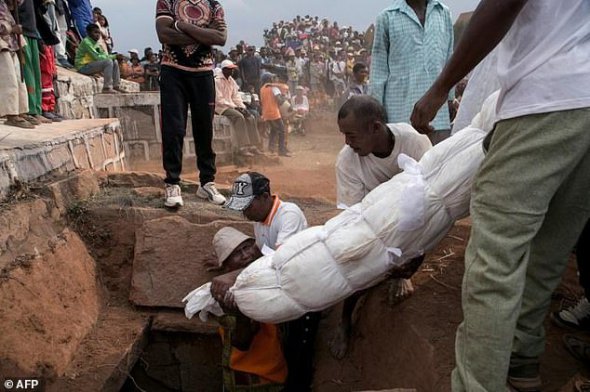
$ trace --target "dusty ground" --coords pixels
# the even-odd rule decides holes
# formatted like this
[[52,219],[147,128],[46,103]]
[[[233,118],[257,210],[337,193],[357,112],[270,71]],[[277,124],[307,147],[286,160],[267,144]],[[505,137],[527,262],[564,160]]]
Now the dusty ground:
[[[462,319],[460,290],[463,271],[464,251],[468,240],[471,222],[467,219],[458,223],[436,250],[430,253],[422,269],[414,278],[416,292],[412,298],[394,307],[387,306],[387,283],[373,289],[367,296],[365,304],[356,315],[355,333],[349,353],[342,361],[334,360],[329,354],[328,343],[338,322],[339,307],[326,311],[318,339],[317,369],[315,377],[315,386],[317,391],[346,391],[370,389],[416,388],[420,391],[450,391],[450,373],[454,366],[454,341],[456,328]],[[335,203],[334,162],[344,140],[337,130],[334,113],[324,113],[311,122],[306,136],[289,136],[289,147],[296,156],[292,158],[281,158],[279,164],[253,165],[243,167],[221,169],[216,182],[229,187],[239,171],[254,170],[262,172],[270,178],[273,189],[285,197],[316,198]],[[568,355],[560,341],[564,332],[547,320],[547,350],[542,367],[545,391],[571,391],[568,381],[578,373],[586,374],[586,369]],[[552,304],[554,310],[573,302],[579,293],[573,262]],[[311,224],[317,224],[336,213],[324,207],[319,209],[312,198],[307,204],[304,198],[301,202]],[[194,162],[188,161],[185,168],[194,167]],[[195,174],[188,174],[187,179],[196,180]]]
[[[450,391],[450,373],[454,366],[454,337],[456,328],[462,319],[460,297],[464,252],[468,239],[471,222],[467,219],[457,223],[451,232],[427,258],[425,263],[414,279],[415,295],[393,308],[387,304],[387,282],[371,290],[365,297],[364,305],[357,311],[353,337],[348,354],[340,361],[333,359],[327,346],[338,323],[339,307],[327,310],[321,324],[317,342],[315,390],[322,392],[377,390],[396,388],[415,388],[419,391]],[[69,223],[83,238],[96,262],[99,279],[109,292],[104,298],[108,308],[100,318],[106,326],[112,321],[121,327],[126,312],[130,312],[129,325],[119,329],[99,327],[85,339],[91,341],[77,355],[70,369],[83,375],[89,362],[110,363],[109,353],[115,353],[131,332],[144,329],[143,318],[131,309],[128,302],[135,229],[145,220],[170,215],[163,207],[160,192],[156,187],[160,180],[143,185],[130,184],[135,190],[121,186],[104,190],[93,202],[70,207]],[[311,225],[321,224],[334,215],[335,189],[334,162],[344,140],[335,126],[335,114],[324,114],[310,122],[307,136],[289,136],[289,147],[296,157],[265,160],[266,164],[256,164],[219,169],[217,183],[228,188],[239,171],[258,170],[270,177],[273,190],[286,199],[294,198],[303,209]],[[547,321],[548,344],[543,366],[544,391],[571,391],[571,386],[564,386],[578,373],[587,374],[587,369],[570,357],[564,349],[560,339],[564,333]],[[573,262],[552,304],[554,309],[573,302],[579,293]],[[210,205],[198,202],[188,189],[185,193],[188,203],[178,214],[191,221],[208,216],[203,210]],[[134,167],[161,173],[158,164]],[[196,180],[195,173],[185,169],[187,180]],[[179,345],[178,352],[192,353],[192,349]],[[34,225],[35,231],[52,231],[39,225]],[[87,362],[84,358],[95,358],[100,350],[100,360]],[[185,168],[194,167],[194,162],[187,161]],[[128,382],[123,390],[135,390]],[[132,338],[129,343],[130,351],[135,351]]]

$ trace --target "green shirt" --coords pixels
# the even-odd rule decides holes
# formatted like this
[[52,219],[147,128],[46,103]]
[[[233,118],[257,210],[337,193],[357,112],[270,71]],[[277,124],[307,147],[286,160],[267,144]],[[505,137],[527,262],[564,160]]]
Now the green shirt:
[[88,64],[95,61],[109,60],[115,59],[115,55],[110,55],[104,51],[97,41],[92,40],[90,37],[85,37],[81,42],[76,52],[75,65],[76,69],[80,70],[79,69]]

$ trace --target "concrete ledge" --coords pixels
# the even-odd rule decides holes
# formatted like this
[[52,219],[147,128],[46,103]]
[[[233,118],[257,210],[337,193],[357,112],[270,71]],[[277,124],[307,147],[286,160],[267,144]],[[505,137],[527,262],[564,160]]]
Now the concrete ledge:
[[[57,111],[65,117],[71,119],[93,118],[97,117],[94,105],[95,94],[99,94],[102,90],[103,86],[103,77],[96,78],[87,76],[74,71],[58,67],[58,74],[56,84],[56,94],[59,98],[57,101]],[[140,87],[138,83],[122,80],[120,88],[127,92],[140,92]]]
[[69,172],[78,169],[92,169],[109,171],[124,170],[126,166],[122,132],[118,119],[96,119],[94,120],[75,120],[43,125],[31,130],[25,130],[18,128],[0,125],[0,197],[4,196],[11,186],[18,182],[31,182],[43,179],[46,175]]

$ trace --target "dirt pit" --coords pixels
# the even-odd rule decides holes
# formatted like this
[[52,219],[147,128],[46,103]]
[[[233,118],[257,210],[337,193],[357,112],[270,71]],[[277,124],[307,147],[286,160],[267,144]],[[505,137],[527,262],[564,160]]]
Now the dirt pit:
[[[163,208],[160,168],[154,163],[153,173],[81,174],[35,193],[25,201],[0,208],[0,289],[2,305],[0,313],[0,376],[45,376],[48,391],[220,391],[221,379],[221,348],[216,326],[185,319],[180,301],[187,289],[182,286],[187,267],[212,257],[208,242],[212,232],[220,225],[244,225],[243,218],[197,200],[195,183],[184,183],[185,207],[174,213]],[[454,335],[462,318],[460,296],[464,251],[470,231],[470,220],[461,220],[429,256],[414,280],[416,291],[411,298],[393,307],[387,304],[388,282],[371,289],[355,316],[354,334],[347,355],[341,360],[333,359],[327,346],[338,324],[340,306],[325,310],[316,343],[314,390],[322,392],[413,388],[419,391],[450,391],[450,374],[454,365]],[[336,214],[334,163],[343,141],[331,116],[311,122],[307,135],[290,137],[289,146],[296,157],[237,167],[221,168],[216,182],[228,188],[239,171],[256,170],[270,177],[273,191],[301,205],[311,225],[321,224]],[[563,348],[560,337],[565,333],[547,322],[547,352],[543,359],[544,391],[570,391],[568,382],[578,373],[586,374],[587,369],[572,359]],[[552,304],[554,309],[574,301],[579,292],[572,263]],[[151,283],[167,288],[167,295],[140,296]],[[194,267],[194,287],[210,277]],[[186,162],[186,180],[197,180],[191,169],[195,162]],[[149,257],[163,248],[169,257]],[[144,273],[138,282],[133,270],[141,267]],[[160,272],[165,271],[169,280],[162,281]]]

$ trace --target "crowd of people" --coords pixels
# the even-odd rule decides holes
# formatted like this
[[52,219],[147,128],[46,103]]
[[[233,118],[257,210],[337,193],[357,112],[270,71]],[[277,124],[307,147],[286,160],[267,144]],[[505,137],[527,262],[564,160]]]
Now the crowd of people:
[[139,59],[137,50],[129,50],[129,56],[113,52],[114,44],[107,19],[100,8],[93,8],[89,0],[1,0],[0,5],[0,53],[2,69],[6,71],[6,76],[0,83],[0,90],[7,99],[0,106],[0,117],[6,117],[6,125],[29,129],[44,123],[59,122],[64,119],[56,110],[57,95],[54,86],[57,75],[57,65],[88,75],[103,75],[105,80],[103,92],[114,93],[118,91],[121,78],[139,83],[142,90],[158,91],[159,87],[159,76],[160,68],[158,54],[146,49],[143,59]]

